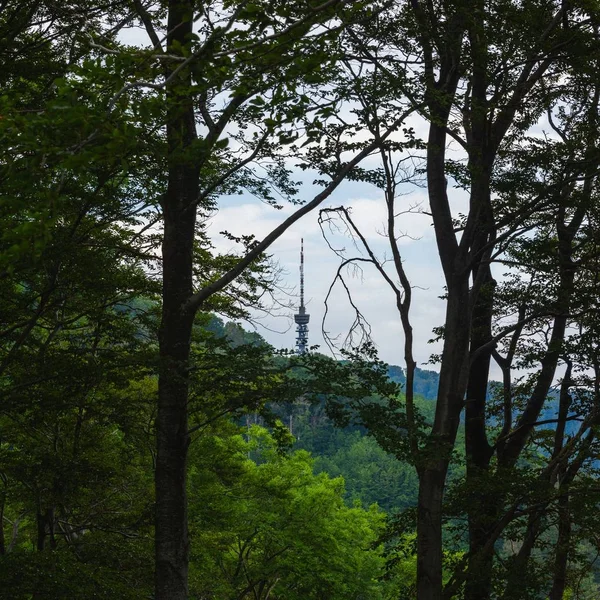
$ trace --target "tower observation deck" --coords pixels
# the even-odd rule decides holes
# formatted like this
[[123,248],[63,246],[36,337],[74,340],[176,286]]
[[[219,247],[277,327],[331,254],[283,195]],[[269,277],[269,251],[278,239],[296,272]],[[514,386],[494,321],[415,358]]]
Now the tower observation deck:
[[308,345],[308,324],[310,319],[310,315],[306,313],[306,309],[304,303],[304,263],[303,238],[301,241],[300,266],[300,305],[297,314],[294,315],[294,319],[296,324],[296,352],[299,354],[303,354],[307,351]]

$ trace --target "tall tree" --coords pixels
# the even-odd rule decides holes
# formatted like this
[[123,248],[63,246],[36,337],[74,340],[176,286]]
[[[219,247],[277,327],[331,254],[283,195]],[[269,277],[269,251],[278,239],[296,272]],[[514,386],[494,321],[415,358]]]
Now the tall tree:
[[[246,236],[247,252],[227,264],[212,261],[209,253],[196,254],[205,224],[197,218],[215,208],[217,196],[245,189],[276,205],[273,189],[288,196],[295,191],[285,161],[286,152],[302,161],[298,140],[303,135],[308,149],[323,137],[323,119],[335,112],[336,98],[320,98],[314,91],[330,79],[336,67],[337,33],[349,21],[370,16],[370,4],[328,1],[321,4],[244,2],[240,4],[200,5],[189,0],[173,0],[157,7],[136,3],[137,17],[144,26],[151,42],[150,50],[131,48],[128,55],[141,66],[154,65],[149,70],[130,73],[108,108],[117,110],[120,102],[152,107],[156,127],[148,133],[165,131],[164,155],[156,162],[162,230],[162,317],[159,335],[160,363],[157,426],[156,503],[156,598],[186,599],[189,544],[187,530],[186,459],[189,442],[187,415],[191,331],[197,310],[210,308],[210,298],[237,280],[243,287],[243,274],[292,223],[321,203],[356,165],[376,147],[372,140],[355,148],[353,154],[336,165],[322,191],[260,241]],[[260,162],[266,166],[267,180],[253,169]],[[117,48],[106,48],[107,54],[124,52]],[[137,96],[136,90],[149,91]]]
[[[418,598],[425,600],[442,598],[442,508],[448,468],[462,411],[466,402],[468,464],[471,470],[478,468],[478,462],[490,460],[482,430],[490,358],[494,343],[490,327],[494,286],[489,262],[525,225],[527,218],[543,205],[543,197],[537,196],[502,213],[492,195],[494,170],[503,147],[519,145],[519,133],[533,126],[545,110],[540,91],[568,71],[568,60],[586,54],[584,39],[590,39],[596,14],[593,8],[559,2],[513,3],[414,2],[391,9],[374,27],[354,28],[354,39],[363,61],[385,74],[388,85],[410,100],[429,125],[425,163],[429,203],[447,292],[438,395],[434,423],[417,461],[420,484],[417,526],[418,560]],[[463,219],[453,212],[448,186],[452,179],[469,194],[468,210]],[[483,544],[477,519],[487,518],[473,509],[471,527],[473,545]],[[527,437],[527,427],[511,435],[507,444],[514,452]],[[466,594],[473,598],[487,594],[486,581],[479,588],[475,574]],[[555,367],[546,366],[537,403],[545,399],[544,386],[551,383]],[[456,144],[464,156],[463,163],[447,159],[448,143]],[[389,143],[382,146],[388,152],[393,148]],[[514,324],[499,337],[515,328]],[[405,321],[401,305],[400,318]]]

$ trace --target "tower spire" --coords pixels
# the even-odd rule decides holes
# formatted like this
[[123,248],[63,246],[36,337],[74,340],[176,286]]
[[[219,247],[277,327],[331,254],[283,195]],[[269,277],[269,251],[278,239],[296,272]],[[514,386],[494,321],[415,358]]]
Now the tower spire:
[[294,317],[296,325],[296,331],[297,335],[296,340],[296,352],[299,354],[303,354],[307,351],[308,343],[308,326],[310,315],[306,313],[306,309],[304,303],[304,261],[303,238],[301,240],[300,263],[300,305],[297,313]]
[[303,238],[301,238],[301,242],[300,265],[300,308],[304,310],[304,257],[303,242]]

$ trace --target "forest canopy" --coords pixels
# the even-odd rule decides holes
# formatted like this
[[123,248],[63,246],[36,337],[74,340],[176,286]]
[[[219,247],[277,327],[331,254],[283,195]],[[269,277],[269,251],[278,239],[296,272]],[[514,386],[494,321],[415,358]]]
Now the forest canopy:
[[[600,6],[595,0],[484,1],[248,0],[237,2],[78,0],[64,4],[41,0],[0,2],[0,597],[17,600],[45,598],[266,599],[304,598],[453,600],[598,598],[598,432],[600,399],[598,223]],[[301,218],[321,230],[327,249],[340,262],[323,301],[327,317],[340,289],[353,316],[344,344],[326,337],[334,353],[279,351],[236,324],[282,306],[281,273],[271,252]],[[414,188],[423,189],[443,285],[444,314],[424,332],[414,325],[415,288],[403,240]],[[374,300],[351,293],[350,274],[369,273],[394,305],[402,365],[389,367],[380,360],[362,306]],[[214,232],[210,223],[238,198],[269,207],[275,216],[260,230]],[[348,203],[332,204],[345,185],[369,186],[386,218],[376,238]],[[418,370],[414,344],[424,336],[438,344],[431,371]]]

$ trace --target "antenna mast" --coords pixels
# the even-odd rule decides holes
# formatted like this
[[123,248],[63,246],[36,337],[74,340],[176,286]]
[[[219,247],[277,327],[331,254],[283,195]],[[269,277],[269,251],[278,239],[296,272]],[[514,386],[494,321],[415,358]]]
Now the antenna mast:
[[303,237],[301,240],[300,265],[300,304],[298,313],[293,316],[296,324],[296,331],[297,335],[296,340],[296,352],[299,354],[303,354],[307,351],[308,345],[308,326],[310,315],[306,313],[306,309],[304,303],[304,262]]

